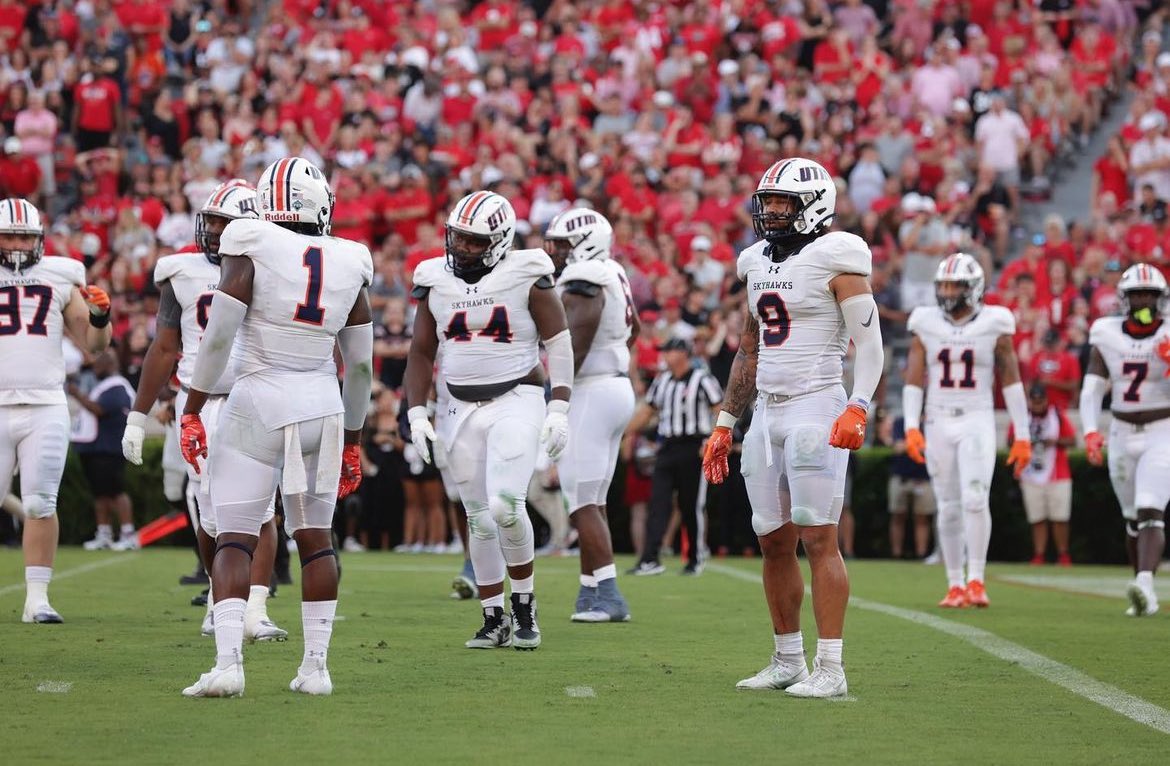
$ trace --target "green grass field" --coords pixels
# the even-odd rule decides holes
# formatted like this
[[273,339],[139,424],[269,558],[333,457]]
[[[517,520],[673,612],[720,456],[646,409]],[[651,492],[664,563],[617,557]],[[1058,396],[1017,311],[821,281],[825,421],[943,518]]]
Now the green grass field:
[[[465,650],[462,645],[478,625],[478,605],[446,598],[456,556],[345,555],[340,607],[329,662],[336,692],[332,698],[307,698],[286,691],[301,655],[299,590],[282,589],[269,614],[292,634],[289,643],[246,647],[247,691],[243,700],[187,700],[178,692],[212,664],[213,642],[198,635],[202,610],[187,605],[195,590],[174,584],[193,559],[186,550],[165,549],[118,555],[66,549],[59,555],[51,600],[68,622],[61,626],[22,626],[23,572],[19,551],[0,551],[0,759],[4,763],[141,763],[176,764],[297,762],[360,763],[756,763],[810,759],[828,763],[1041,763],[1082,764],[1166,762],[1170,700],[1170,672],[1165,661],[1170,613],[1134,621],[1123,617],[1123,569],[1081,566],[1067,571],[992,564],[989,581],[992,609],[944,613],[933,606],[944,590],[942,570],[911,563],[852,562],[854,604],[848,616],[845,649],[850,695],[845,701],[797,700],[780,693],[735,692],[734,683],[764,665],[772,648],[756,560],[717,561],[698,579],[668,575],[621,580],[635,619],[624,625],[572,625],[567,619],[576,589],[576,559],[540,559],[536,571],[544,645],[535,653]],[[1114,710],[1139,707],[1148,702],[1156,726],[1144,725]],[[804,627],[809,657],[816,643],[808,599]],[[976,645],[998,648],[995,657]]]

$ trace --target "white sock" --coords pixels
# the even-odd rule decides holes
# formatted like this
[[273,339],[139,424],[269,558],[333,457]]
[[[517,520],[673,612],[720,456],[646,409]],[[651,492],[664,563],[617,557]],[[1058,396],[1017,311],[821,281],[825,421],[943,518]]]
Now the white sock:
[[968,581],[973,580],[984,581],[987,556],[991,533],[992,521],[989,509],[983,507],[980,511],[964,511],[964,521],[967,557]]
[[305,645],[301,671],[310,671],[317,667],[323,667],[326,662],[337,605],[336,599],[328,601],[310,601],[302,602],[302,619]]
[[216,603],[214,607],[215,637],[217,656],[216,667],[225,670],[233,664],[242,663],[242,651],[244,628],[244,615],[246,604],[245,599],[229,598]]
[[498,594],[498,595],[484,599],[481,599],[481,604],[484,609],[495,608],[503,608],[504,604],[504,597],[503,593]]
[[804,656],[803,637],[800,631],[784,634],[774,634],[774,639],[775,653],[779,656],[787,657],[790,656]]
[[594,570],[594,576],[597,582],[610,579],[616,579],[616,564],[610,564]]
[[514,595],[523,593],[530,594],[534,591],[534,573],[525,578],[511,578],[511,591]]
[[842,670],[842,657],[843,639],[818,639],[817,646],[817,657],[820,661],[821,665],[838,671]]
[[52,567],[34,566],[26,566],[25,570],[26,584],[26,602],[32,605],[39,605],[48,602],[47,595],[48,586],[52,577]]
[[580,574],[579,579],[580,583],[583,587],[596,588],[598,583],[598,578],[594,575]]
[[213,595],[214,593],[212,584],[209,584],[207,598],[207,609],[208,613],[213,612],[215,602]]
[[[1144,589],[1152,590],[1153,586],[1153,571],[1143,571],[1136,574],[1136,583]],[[30,568],[26,568],[26,573]]]
[[963,587],[966,582],[963,576],[964,550],[965,545],[963,517],[961,508],[948,504],[938,508],[938,544],[946,571],[949,587]]
[[246,613],[250,615],[254,614],[261,618],[267,617],[266,602],[269,596],[269,587],[260,585],[251,585],[246,608]]
[[108,524],[98,524],[97,529],[96,538],[101,539],[112,539],[113,534],[112,531],[112,525]]
[[135,535],[135,528],[133,524],[122,524],[120,528],[120,540],[127,540]]

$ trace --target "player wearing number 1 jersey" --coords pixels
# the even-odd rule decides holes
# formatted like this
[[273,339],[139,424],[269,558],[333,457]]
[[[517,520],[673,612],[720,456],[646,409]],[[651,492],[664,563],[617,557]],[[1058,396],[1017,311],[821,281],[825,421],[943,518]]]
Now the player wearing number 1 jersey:
[[[220,239],[225,226],[232,220],[258,217],[258,200],[254,188],[240,178],[217,186],[197,215],[196,238],[199,252],[182,253],[164,257],[156,265],[154,279],[161,292],[156,334],[144,359],[136,398],[127,419],[122,448],[127,461],[141,466],[147,415],[178,361],[179,390],[175,403],[176,412],[183,412],[201,339],[209,320],[214,293],[220,278]],[[245,637],[256,641],[283,641],[288,635],[268,618],[266,604],[276,551],[277,535],[273,514],[274,506],[269,507],[251,569],[251,583],[245,622]],[[204,567],[209,574],[212,570],[217,525],[207,483],[187,464],[186,469],[198,503],[200,523],[196,531]],[[203,413],[211,440],[223,404],[234,382],[234,373],[228,370],[210,392]],[[213,634],[214,590],[209,593],[203,633]],[[180,427],[177,417],[174,426],[176,438]]]
[[[334,197],[321,171],[302,157],[281,158],[264,171],[257,186],[261,220],[239,218],[230,222],[220,236],[221,275],[194,367],[181,422],[180,448],[197,473],[207,472],[218,532],[213,572],[216,665],[182,693],[191,697],[238,696],[244,692],[242,645],[250,566],[274,490],[280,488],[288,531],[296,541],[302,568],[302,620],[306,650],[290,690],[313,695],[331,695],[332,683],[326,664],[336,607],[338,575],[331,528],[336,501],[357,489],[361,481],[359,440],[371,397],[373,339],[367,289],[373,278],[372,258],[365,245],[328,236]],[[201,413],[228,365],[230,355],[236,378],[218,416],[215,442],[209,445]],[[338,391],[335,345],[344,363],[344,383]]]
[[1103,394],[1112,387],[1112,418],[1108,441],[1108,467],[1111,481],[1126,522],[1128,549],[1137,575],[1127,590],[1130,606],[1126,613],[1136,617],[1158,612],[1158,601],[1153,588],[1153,578],[1165,546],[1164,511],[1170,501],[1170,326],[1165,320],[1170,304],[1170,290],[1160,270],[1146,264],[1137,264],[1126,270],[1117,286],[1124,315],[1097,319],[1090,328],[1090,358],[1080,401],[1080,407],[1087,456],[1094,465],[1102,464],[1105,440],[1097,429]]
[[[747,402],[756,399],[752,423],[743,443],[742,470],[752,510],[752,522],[764,555],[764,586],[773,624],[775,653],[768,667],[737,684],[737,689],[781,689],[800,697],[835,697],[848,692],[842,661],[842,633],[849,588],[845,566],[839,551],[837,524],[842,511],[848,451],[863,444],[869,404],[882,372],[884,355],[869,278],[872,254],[864,241],[852,234],[828,231],[835,214],[836,189],[832,178],[820,164],[803,158],[776,162],[762,178],[753,197],[753,225],[761,241],[742,251],[736,267],[746,284],[749,310],[739,352],[734,360],[722,411],[705,451],[704,471],[709,481],[720,484],[726,476],[731,430]],[[799,623],[804,584],[795,551],[801,541],[810,562],[818,644],[813,674],[807,669]],[[849,399],[842,384],[843,360],[851,338],[856,347],[855,381]]]
[[84,265],[69,258],[44,256],[44,232],[39,211],[24,199],[0,199],[0,420],[0,499],[8,495],[15,470],[19,467],[25,523],[23,541],[27,595],[21,620],[26,623],[62,623],[62,618],[49,603],[47,594],[58,540],[57,498],[69,444],[69,414],[66,402],[63,336],[65,329],[95,355],[110,344],[109,298],[100,287],[86,287]]
[[[935,280],[937,307],[918,307],[909,316],[908,328],[913,335],[903,391],[907,452],[911,459],[927,465],[938,506],[938,535],[948,581],[948,593],[939,606],[952,608],[989,606],[984,579],[991,526],[989,499],[996,452],[993,386],[997,373],[1016,437],[1007,460],[1018,476],[1031,460],[1029,413],[1012,342],[1016,323],[1008,308],[982,305],[984,279],[982,268],[972,256],[960,252],[945,259],[937,269]],[[924,398],[926,409],[925,430],[920,430]],[[963,571],[964,551],[967,563],[966,579]]]

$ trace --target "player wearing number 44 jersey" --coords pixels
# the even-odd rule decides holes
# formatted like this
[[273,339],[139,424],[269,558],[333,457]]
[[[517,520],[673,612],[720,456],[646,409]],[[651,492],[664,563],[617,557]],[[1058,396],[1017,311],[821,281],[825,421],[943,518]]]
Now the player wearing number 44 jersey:
[[[867,244],[855,235],[828,231],[835,214],[836,188],[826,169],[809,159],[777,161],[763,176],[753,197],[753,225],[761,241],[741,252],[737,265],[738,276],[746,282],[749,311],[739,352],[734,360],[722,411],[705,451],[704,472],[711,483],[721,483],[727,475],[731,430],[747,402],[756,399],[752,423],[743,443],[742,470],[752,510],[752,522],[764,555],[764,587],[773,625],[775,653],[768,667],[736,685],[742,689],[783,689],[799,697],[835,697],[848,692],[842,661],[842,631],[848,595],[848,579],[837,541],[849,450],[863,444],[870,399],[880,379],[884,356],[869,279],[872,258]],[[795,551],[801,541],[810,562],[818,644],[812,675],[807,669],[799,623],[804,586]],[[842,383],[843,361],[851,338],[856,346],[855,383],[848,400]]]
[[1170,499],[1170,381],[1170,326],[1165,322],[1170,305],[1170,290],[1163,275],[1155,267],[1139,263],[1126,270],[1117,286],[1124,315],[1097,319],[1090,328],[1090,358],[1081,396],[1080,407],[1087,456],[1094,465],[1102,465],[1106,441],[1097,429],[1103,394],[1112,387],[1112,419],[1108,440],[1108,471],[1127,526],[1127,547],[1137,576],[1126,592],[1131,603],[1126,613],[1132,616],[1150,615],[1158,611],[1158,601],[1153,588],[1153,578],[1165,546],[1164,512]]
[[[164,256],[155,267],[154,279],[161,292],[156,335],[144,359],[136,399],[127,420],[122,446],[127,461],[141,466],[147,415],[178,361],[179,390],[175,404],[177,413],[184,409],[200,343],[212,309],[212,299],[220,277],[220,239],[225,226],[234,219],[257,219],[259,211],[255,189],[240,178],[216,187],[197,215],[196,238],[200,252]],[[268,618],[266,604],[276,551],[277,535],[271,502],[265,518],[252,566],[244,635],[255,641],[283,641],[288,635]],[[208,482],[187,464],[188,475],[196,497],[200,515],[197,536],[205,571],[212,572],[217,525]],[[220,411],[235,379],[230,369],[215,384],[203,409],[209,440],[213,439]],[[203,633],[211,636],[214,622],[214,589],[209,593]],[[174,425],[176,436],[180,428],[177,418]]]
[[[938,267],[935,278],[937,307],[918,307],[910,315],[907,326],[913,335],[903,391],[907,452],[913,461],[926,463],[938,505],[939,541],[948,580],[948,593],[938,606],[952,608],[989,606],[984,579],[991,528],[989,497],[996,453],[993,384],[997,373],[1016,436],[1007,461],[1018,476],[1031,460],[1031,442],[1020,435],[1029,434],[1029,412],[1011,339],[1015,332],[1014,316],[1004,307],[982,305],[984,275],[976,259],[961,252],[947,257]],[[925,397],[925,430],[920,429]],[[963,572],[964,552],[967,563],[966,579]]]
[[[372,259],[365,245],[328,236],[334,197],[322,173],[306,159],[295,157],[280,160],[266,168],[258,184],[260,219],[240,218],[230,221],[220,236],[221,275],[207,326],[200,343],[181,420],[181,451],[198,475],[206,470],[218,531],[213,571],[216,665],[182,693],[192,697],[237,696],[244,692],[242,646],[250,567],[274,491],[280,487],[288,531],[296,541],[302,567],[302,617],[305,645],[303,660],[289,688],[305,694],[326,695],[333,691],[326,661],[337,602],[338,575],[331,530],[336,500],[356,490],[361,480],[359,445],[372,385],[372,333],[367,288],[373,277]],[[237,377],[219,415],[211,445],[200,414],[222,379],[230,357]],[[343,387],[338,391],[335,344],[345,365]]]
[[39,211],[24,199],[0,199],[0,367],[0,499],[8,494],[14,473],[19,465],[24,516],[23,546],[26,569],[26,598],[21,620],[26,623],[62,623],[62,617],[50,606],[47,593],[58,541],[57,498],[69,444],[69,416],[65,393],[65,364],[62,345],[65,330],[95,354],[108,347],[110,299],[102,288],[86,286],[84,265],[69,258],[44,256],[44,232]]
[[[563,308],[553,288],[553,263],[543,250],[512,250],[516,219],[511,203],[498,194],[479,190],[456,202],[447,219],[446,259],[425,260],[414,272],[413,295],[419,302],[404,381],[411,437],[422,456],[428,456],[435,439],[447,452],[448,469],[457,486],[468,517],[469,546],[484,616],[483,626],[465,645],[469,648],[512,647],[529,650],[541,645],[534,594],[533,531],[524,503],[541,441],[554,461],[567,442],[569,398],[573,381],[573,351]],[[441,375],[450,394],[440,434],[433,429],[425,406],[431,386],[435,356],[442,345]],[[552,400],[544,406],[544,374],[538,353],[541,340],[547,349]],[[512,582],[511,613],[504,612],[504,573]]]

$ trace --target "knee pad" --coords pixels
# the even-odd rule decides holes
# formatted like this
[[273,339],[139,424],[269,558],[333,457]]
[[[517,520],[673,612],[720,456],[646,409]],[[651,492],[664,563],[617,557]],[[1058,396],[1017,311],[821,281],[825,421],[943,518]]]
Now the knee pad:
[[939,504],[937,511],[938,526],[940,531],[944,531],[949,529],[961,532],[963,527],[962,511],[962,506],[957,503],[948,502]]
[[41,519],[50,518],[56,514],[56,496],[51,496],[33,493],[22,498],[24,512],[26,517],[30,519]]
[[498,538],[498,528],[494,516],[488,508],[474,508],[468,504],[466,511],[469,535],[472,539],[483,540],[494,540]]
[[184,489],[183,484],[186,477],[186,470],[164,470],[163,475],[163,489],[165,499],[170,503],[178,503],[184,499]]
[[751,520],[753,530],[758,537],[762,537],[780,528],[784,524],[777,518],[769,518],[753,512]]
[[524,498],[516,498],[503,494],[489,498],[489,513],[499,528],[507,528],[516,524],[520,519],[520,515],[525,503]]
[[214,519],[212,515],[205,512],[200,514],[199,521],[201,527],[207,535],[213,539],[217,538],[218,532]]
[[837,523],[832,519],[832,509],[823,510],[801,505],[794,505],[792,508],[792,520],[795,525],[803,527],[822,526]]

